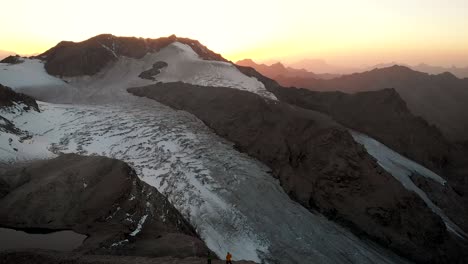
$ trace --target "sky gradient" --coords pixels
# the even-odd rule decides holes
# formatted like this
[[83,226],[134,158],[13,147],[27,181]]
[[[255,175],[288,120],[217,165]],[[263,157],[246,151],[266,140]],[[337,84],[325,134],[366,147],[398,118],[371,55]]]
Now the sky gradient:
[[113,0],[82,0],[78,1],[58,0],[2,0],[0,4],[2,12],[0,19],[0,50],[13,51],[22,54],[40,53],[55,45],[62,40],[81,41],[99,34],[108,33],[120,36],[131,36],[155,38],[174,34],[199,40],[213,50],[232,60],[251,58],[258,61],[269,60],[279,60],[290,62],[304,58],[319,58],[335,64],[351,66],[368,65],[393,61],[414,64],[422,62],[446,66],[468,66],[468,1],[464,0],[340,0],[201,0],[197,1]]

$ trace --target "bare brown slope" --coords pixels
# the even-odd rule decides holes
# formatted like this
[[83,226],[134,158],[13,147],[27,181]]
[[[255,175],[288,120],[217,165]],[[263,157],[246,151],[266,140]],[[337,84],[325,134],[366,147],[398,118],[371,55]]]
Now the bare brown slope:
[[289,85],[308,89],[316,91],[340,91],[351,93],[366,91],[373,91],[388,88],[394,88],[407,104],[412,113],[423,118],[432,124],[436,125],[450,141],[463,141],[468,140],[468,96],[468,79],[457,79],[453,74],[447,73],[436,75],[432,75],[415,71],[403,66],[393,66],[388,68],[376,69],[367,72],[352,74],[329,80],[312,79],[291,81]]
[[118,37],[108,34],[103,34],[78,43],[66,41],[62,41],[57,45],[44,53],[37,57],[46,61],[45,68],[50,75],[71,77],[72,76],[93,75],[97,73],[109,63],[121,56],[133,58],[141,58],[150,52],[155,52],[176,41],[189,45],[202,59],[225,61],[225,59],[220,55],[211,51],[196,40],[185,38],[180,38],[173,35],[169,37],[164,37],[156,39],[149,39],[130,37]]
[[[155,189],[139,180],[132,168],[122,161],[103,157],[93,156],[86,157],[73,154],[66,154],[54,159],[19,165],[0,172],[1,187],[0,196],[0,225],[15,228],[40,228],[57,230],[70,229],[89,236],[78,250],[84,253],[147,256],[158,257],[162,256],[185,257],[207,255],[208,249],[197,236],[193,228],[167,200],[164,196]],[[132,235],[145,215],[147,216],[140,232]],[[122,242],[118,245],[112,245],[117,242]]]
[[382,170],[360,145],[356,143],[346,129],[340,126],[324,115],[278,102],[267,100],[255,94],[230,88],[196,86],[183,83],[159,83],[151,86],[128,89],[135,95],[151,98],[175,108],[187,111],[195,115],[220,135],[235,143],[238,149],[258,159],[268,165],[279,179],[284,189],[292,198],[311,210],[316,210],[360,233],[368,235],[399,253],[419,262],[436,261],[446,263],[461,258],[461,253],[446,230],[440,219],[431,212],[419,197],[403,188],[392,176]]

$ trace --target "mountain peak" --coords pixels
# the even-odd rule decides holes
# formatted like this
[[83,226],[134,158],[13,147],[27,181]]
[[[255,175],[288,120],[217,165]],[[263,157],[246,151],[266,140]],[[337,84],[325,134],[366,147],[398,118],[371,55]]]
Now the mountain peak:
[[286,70],[284,69],[286,69],[284,65],[280,62],[276,62],[278,63],[275,63],[269,66],[276,69]]
[[246,66],[251,67],[258,65],[256,62],[249,58],[245,58],[247,59],[243,59],[236,62],[235,64],[242,66]]
[[376,68],[368,72],[371,73],[378,73],[393,76],[405,76],[419,74],[424,74],[426,73],[419,72],[412,69],[406,66],[395,64],[395,65],[387,67],[380,68]]
[[444,72],[440,74],[436,75],[439,77],[445,79],[459,79],[452,73],[447,71],[445,72]]
[[188,45],[202,59],[209,60],[226,61],[221,55],[210,50],[198,41],[193,39],[177,37],[176,35],[154,39],[147,39],[132,37],[121,37],[110,34],[101,34],[81,42],[63,41],[37,57],[46,61],[45,67],[47,72],[52,75],[59,76],[71,76],[93,75],[97,73],[110,62],[116,60],[120,57],[126,57],[140,59],[149,53],[156,52],[165,47],[177,41]]
[[[387,69],[395,71],[415,71],[410,68],[406,66],[397,64],[393,64],[395,65],[385,68]],[[384,67],[383,69],[385,69]]]

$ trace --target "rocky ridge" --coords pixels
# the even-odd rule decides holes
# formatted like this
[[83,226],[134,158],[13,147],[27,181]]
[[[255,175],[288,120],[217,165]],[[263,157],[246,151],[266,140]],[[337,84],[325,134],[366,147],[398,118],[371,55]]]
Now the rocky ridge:
[[130,37],[119,37],[108,34],[103,34],[81,42],[77,42],[63,41],[37,57],[45,61],[45,68],[48,73],[55,76],[70,77],[96,74],[107,65],[116,60],[121,56],[138,59],[143,58],[146,54],[156,52],[170,44],[176,41],[188,45],[203,59],[210,60],[226,61],[222,56],[209,50],[198,41],[186,38],[180,38],[173,35],[156,39],[149,39]]

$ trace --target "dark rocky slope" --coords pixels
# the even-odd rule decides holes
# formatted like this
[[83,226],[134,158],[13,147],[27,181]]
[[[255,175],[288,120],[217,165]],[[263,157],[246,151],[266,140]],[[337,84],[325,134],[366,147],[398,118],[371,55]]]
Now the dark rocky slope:
[[125,162],[98,156],[85,157],[73,154],[66,154],[54,159],[17,165],[13,168],[0,170],[0,225],[15,228],[39,228],[55,230],[69,229],[89,236],[78,250],[81,253],[143,256],[160,257],[165,256],[178,257],[205,256],[208,250],[190,225],[162,194],[152,187],[140,181],[133,170]]
[[[0,110],[12,111],[11,107],[18,105],[20,106],[20,109],[16,109],[15,111],[22,111],[26,112],[31,111],[35,111],[40,112],[39,108],[35,99],[24,94],[17,93],[10,88],[0,84]],[[0,114],[0,133],[6,132],[22,136],[23,140],[29,137],[28,133],[17,128],[13,122],[12,122]]]
[[233,142],[238,149],[258,159],[268,165],[279,179],[284,189],[292,198],[313,211],[318,210],[329,218],[346,225],[356,232],[370,236],[399,253],[418,262],[456,263],[462,256],[459,247],[447,232],[439,217],[435,216],[419,197],[408,191],[390,175],[382,170],[360,145],[355,142],[348,131],[324,115],[279,102],[267,100],[255,94],[230,88],[195,86],[183,83],[159,83],[151,86],[128,89],[135,95],[148,97],[177,109],[181,109],[194,114],[218,134]]
[[424,119],[414,116],[408,109],[405,103],[394,89],[390,89],[352,94],[347,94],[340,92],[315,92],[304,89],[289,88],[291,89],[278,89],[275,94],[281,100],[300,107],[317,111],[330,115],[333,119],[347,127],[372,136],[389,147],[431,169],[440,172],[447,165],[451,145],[437,128],[428,124]]
[[411,177],[412,181],[422,190],[426,193],[429,197],[438,207],[442,208],[447,215],[451,219],[460,227],[464,230],[468,230],[468,208],[465,203],[466,203],[466,199],[457,192],[450,184],[442,185],[436,182],[431,179],[421,176],[417,174],[413,174]]
[[50,75],[69,77],[73,76],[92,75],[96,74],[107,65],[121,56],[139,59],[151,52],[156,52],[170,44],[177,41],[188,45],[203,59],[226,61],[221,55],[214,53],[197,41],[186,38],[179,38],[174,35],[156,39],[147,39],[131,37],[118,37],[108,34],[103,34],[78,43],[67,41],[63,41],[37,57],[45,61],[45,69]]
[[[444,170],[443,174],[447,179],[453,189],[461,198],[463,202],[460,204],[464,205],[466,210],[468,210],[468,142],[460,144],[458,144],[452,147],[450,155],[450,161],[448,165]],[[468,216],[464,221],[468,222],[466,219],[468,219]]]

